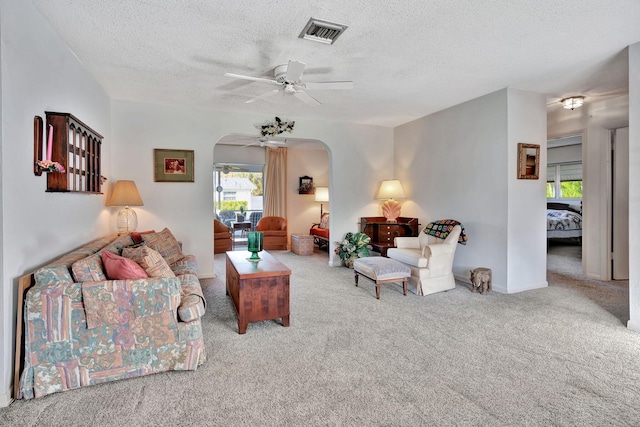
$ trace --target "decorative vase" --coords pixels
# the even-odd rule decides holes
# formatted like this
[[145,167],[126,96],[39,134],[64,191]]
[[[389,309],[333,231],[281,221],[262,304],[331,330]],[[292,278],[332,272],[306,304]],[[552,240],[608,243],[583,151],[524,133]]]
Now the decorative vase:
[[248,251],[251,252],[251,257],[247,259],[253,262],[257,262],[262,259],[258,256],[258,252],[262,251],[263,241],[263,232],[253,232],[247,232],[247,237]]
[[357,254],[356,256],[352,256],[344,260],[345,266],[349,268],[354,269],[353,264],[356,259],[358,259],[358,258]]

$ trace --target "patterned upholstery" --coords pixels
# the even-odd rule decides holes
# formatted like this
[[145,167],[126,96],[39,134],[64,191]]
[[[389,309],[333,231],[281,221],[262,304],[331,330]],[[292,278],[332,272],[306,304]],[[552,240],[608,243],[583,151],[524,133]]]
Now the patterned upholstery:
[[35,284],[29,289],[25,298],[24,331],[25,340],[24,367],[20,380],[20,397],[28,399],[84,386],[171,370],[194,370],[206,360],[206,356],[200,319],[205,312],[205,302],[197,276],[195,258],[187,256],[176,262],[177,277],[79,282],[74,283],[70,273],[72,264],[102,250],[118,251],[126,246],[127,238],[111,236],[95,240],[34,272]]
[[106,276],[104,272],[104,268],[100,253],[97,253],[82,259],[72,264],[72,269],[73,277],[75,282],[96,281],[102,281],[107,280]]
[[158,252],[167,262],[169,265],[184,257],[180,245],[168,228],[164,228],[160,233],[152,233],[144,235],[142,237],[147,246]]

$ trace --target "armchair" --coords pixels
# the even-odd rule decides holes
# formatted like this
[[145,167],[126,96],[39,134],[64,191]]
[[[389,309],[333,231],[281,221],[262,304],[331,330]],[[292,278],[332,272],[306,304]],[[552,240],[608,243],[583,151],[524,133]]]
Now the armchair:
[[224,225],[220,220],[214,219],[214,254],[221,253],[232,250],[232,234],[228,226]]
[[251,227],[255,232],[258,221],[262,218],[263,212],[261,211],[254,211],[256,212],[251,212],[248,218],[248,221],[251,222]]
[[415,287],[418,295],[426,295],[455,288],[455,282],[452,267],[459,236],[462,230],[457,224],[444,240],[427,234],[421,231],[418,237],[395,237],[395,243],[396,247],[387,249],[387,257],[400,262],[410,267],[411,271],[410,284]]
[[219,220],[225,225],[229,227],[231,225],[231,221],[235,221],[236,219],[236,215],[235,211],[229,210],[221,210],[218,215],[219,216]]
[[326,249],[328,252],[329,234],[329,219],[330,221],[329,213],[324,213],[321,218],[320,223],[313,224],[308,233],[314,238],[314,243],[318,245],[318,249]]
[[287,250],[287,242],[288,238],[287,229],[287,223],[285,218],[274,216],[267,216],[260,219],[256,226],[256,231],[260,231],[263,232],[263,249],[268,250]]

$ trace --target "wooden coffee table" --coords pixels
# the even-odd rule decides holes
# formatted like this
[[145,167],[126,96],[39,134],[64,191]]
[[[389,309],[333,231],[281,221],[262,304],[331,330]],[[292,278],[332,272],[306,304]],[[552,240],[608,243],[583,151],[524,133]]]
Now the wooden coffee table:
[[283,326],[288,327],[290,322],[289,281],[291,270],[267,252],[263,251],[258,253],[261,259],[258,263],[251,262],[247,260],[252,254],[247,251],[227,251],[226,256],[226,294],[231,296],[238,318],[238,329],[240,334],[245,334],[248,323],[281,318]]

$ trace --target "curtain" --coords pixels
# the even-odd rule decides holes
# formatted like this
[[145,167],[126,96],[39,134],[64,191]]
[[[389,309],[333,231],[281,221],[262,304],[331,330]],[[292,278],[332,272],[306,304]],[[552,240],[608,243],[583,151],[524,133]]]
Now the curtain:
[[266,164],[264,182],[264,216],[278,216],[286,218],[286,199],[287,189],[286,185],[287,179],[286,169],[287,159],[287,148],[274,148],[266,147]]

